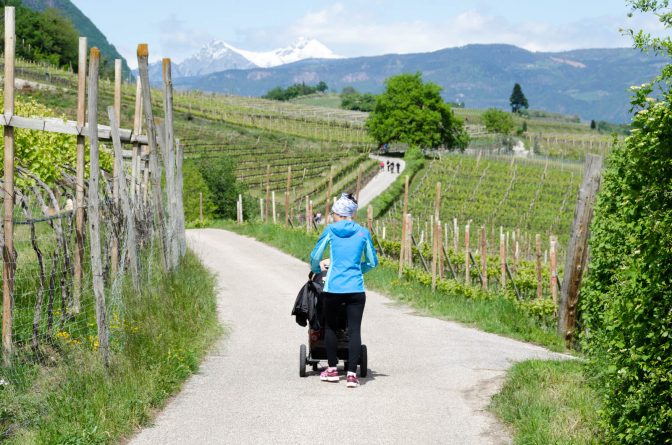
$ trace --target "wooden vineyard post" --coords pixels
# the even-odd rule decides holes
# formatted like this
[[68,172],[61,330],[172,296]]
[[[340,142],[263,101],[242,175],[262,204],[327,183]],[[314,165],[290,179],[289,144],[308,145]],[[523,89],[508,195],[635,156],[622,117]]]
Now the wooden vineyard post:
[[271,206],[271,201],[270,203],[271,195],[270,186],[271,166],[267,164],[266,181],[266,194],[265,207],[264,220],[267,224],[269,220],[269,218],[268,213]]
[[470,261],[470,226],[468,223],[465,227],[465,284],[471,285]]
[[290,221],[291,217],[290,212],[290,196],[292,177],[292,173],[291,166],[289,166],[288,169],[287,182],[285,196],[285,224],[288,228],[290,225]]
[[84,227],[85,213],[84,192],[85,170],[85,137],[82,132],[86,122],[86,72],[87,50],[87,37],[80,37],[79,42],[78,83],[77,116],[77,127],[81,133],[77,136],[76,149],[75,223],[75,233],[76,243],[74,255],[73,300],[73,314],[79,314],[81,306],[81,294],[83,274],[84,254]]
[[[140,147],[139,143],[135,142],[132,147],[132,156],[131,175],[132,179],[131,184],[131,196],[132,202],[139,202],[138,197],[140,194],[140,181],[139,177],[140,173]],[[136,96],[134,116],[133,134],[137,136],[141,134],[142,130],[142,100],[141,83],[138,76],[136,83]]]
[[413,219],[411,214],[407,214],[406,242],[405,253],[406,251],[406,263],[408,267],[412,267],[413,263],[413,253],[412,249],[413,231]]
[[[13,233],[14,193],[14,128],[10,126],[4,126],[4,194],[3,198],[4,204],[3,232],[4,236],[3,253],[3,314],[2,325],[3,361],[6,366],[10,365],[13,351],[13,323],[14,279],[15,265]],[[4,91],[4,114],[6,119],[14,115],[14,74],[15,52],[15,7],[5,7],[5,41],[4,56],[5,60]]]
[[[121,78],[122,74],[121,67],[122,67],[120,59],[115,59],[114,70],[114,105],[113,109],[118,123],[120,126],[121,103]],[[119,263],[119,240],[114,232],[110,233],[111,241],[110,255],[111,271],[112,276],[116,276]],[[118,164],[116,160],[116,152],[113,152],[113,178],[112,182],[114,207],[119,208],[120,203],[119,196],[119,177]]]
[[259,198],[260,217],[260,221],[263,222],[264,220],[264,198]]
[[361,191],[362,179],[362,169],[361,164],[358,169],[358,173],[356,185],[355,198],[358,202],[359,200],[359,196]]
[[373,234],[373,209],[372,205],[368,205],[367,210],[367,226],[370,233]]
[[506,260],[507,262],[506,255],[505,236],[500,230],[500,269],[501,273],[500,282],[503,290],[506,288],[506,283],[507,279],[506,274]]
[[275,191],[272,191],[272,218],[273,224],[277,224],[276,210],[276,206]]
[[165,171],[167,195],[167,208],[168,212],[167,225],[167,234],[171,269],[177,268],[179,260],[179,249],[177,205],[176,178],[175,143],[173,123],[173,89],[171,65],[171,59],[165,57],[162,61],[164,92],[164,117],[165,122],[164,129],[165,133],[164,138],[164,143],[162,148],[163,162],[165,166]]
[[398,277],[401,278],[403,271],[403,264],[407,255],[405,251],[406,247],[407,233],[408,228],[407,221],[408,202],[409,180],[409,176],[405,174],[404,181],[404,195],[402,217],[402,226],[400,248],[400,264],[399,268]]
[[109,365],[108,335],[106,306],[104,288],[101,251],[99,181],[100,169],[99,165],[98,128],[97,110],[98,106],[98,77],[100,53],[97,48],[91,48],[89,62],[88,103],[88,122],[90,146],[90,173],[88,193],[89,222],[92,278],[93,278],[93,287],[96,303],[96,315],[99,347],[105,366]]
[[558,292],[557,260],[557,240],[555,236],[552,236],[550,240],[550,285],[551,293],[554,303],[557,304]]
[[187,251],[186,230],[186,226],[184,210],[184,198],[183,194],[184,190],[184,175],[183,171],[184,161],[184,152],[179,140],[177,140],[175,146],[176,170],[175,184],[176,190],[176,200],[177,238],[180,257],[184,257]]
[[487,245],[486,230],[485,226],[481,226],[480,231],[479,242],[481,262],[482,282],[482,289],[486,291],[488,290],[487,260]]
[[331,205],[331,201],[333,184],[333,172],[334,168],[331,165],[330,169],[328,185],[325,208],[324,218],[325,224],[329,224],[329,218]]
[[[432,227],[432,264],[431,268],[432,278],[432,291],[434,292],[436,288],[437,273],[439,266],[439,259],[441,246],[438,241],[440,238],[440,215],[441,193],[441,183],[437,181],[435,189],[435,206]],[[437,233],[437,223],[439,228]]]
[[311,230],[311,222],[309,217],[310,205],[310,201],[309,196],[305,196],[305,215],[306,231],[308,234]]
[[542,269],[542,256],[541,235],[536,233],[535,240],[536,262],[536,270],[537,290],[536,295],[539,300],[543,297]]
[[572,228],[572,235],[567,252],[563,284],[561,290],[558,312],[559,319],[558,324],[559,333],[565,338],[567,344],[571,344],[573,340],[577,314],[577,307],[580,287],[588,256],[589,227],[593,216],[593,207],[600,184],[603,159],[599,156],[587,154],[583,181],[579,191]]
[[459,251],[459,228],[457,220],[457,218],[453,218],[453,244],[454,252],[456,255]]
[[152,108],[151,91],[151,87],[149,79],[148,62],[149,53],[147,44],[139,44],[137,51],[139,75],[141,79],[143,102],[143,109],[147,133],[149,156],[149,170],[152,174],[146,173],[146,178],[151,175],[151,185],[153,197],[152,204],[162,248],[162,263],[164,270],[168,270],[170,265],[169,256],[169,246],[166,231],[165,216],[158,159],[158,153],[157,132]]
[[133,287],[136,292],[140,292],[139,268],[137,251],[135,225],[135,220],[126,186],[125,175],[123,169],[123,156],[121,142],[119,132],[119,124],[116,118],[116,110],[109,106],[108,113],[110,119],[112,140],[115,155],[114,157],[119,175],[118,180],[119,189],[118,190],[122,209],[125,217],[126,233],[126,242],[125,246],[128,253],[128,259],[132,277]]
[[199,192],[199,220],[201,223],[201,225],[204,221],[203,208],[203,193],[201,192]]

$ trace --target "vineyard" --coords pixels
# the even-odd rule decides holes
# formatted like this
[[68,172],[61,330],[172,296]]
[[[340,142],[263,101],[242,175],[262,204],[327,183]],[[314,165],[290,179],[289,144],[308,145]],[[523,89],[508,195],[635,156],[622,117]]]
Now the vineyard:
[[[561,246],[568,241],[577,190],[582,178],[582,164],[548,160],[532,160],[507,156],[497,156],[448,154],[432,161],[416,175],[410,186],[409,211],[416,221],[415,229],[418,239],[426,238],[434,211],[434,192],[437,181],[441,183],[442,197],[441,218],[453,231],[453,219],[457,220],[459,225],[465,225],[471,221],[473,226],[486,226],[488,233],[493,240],[501,229],[529,245],[531,239],[538,233],[546,237],[556,235]],[[402,202],[398,200],[380,222],[391,239],[397,239],[400,233]]]

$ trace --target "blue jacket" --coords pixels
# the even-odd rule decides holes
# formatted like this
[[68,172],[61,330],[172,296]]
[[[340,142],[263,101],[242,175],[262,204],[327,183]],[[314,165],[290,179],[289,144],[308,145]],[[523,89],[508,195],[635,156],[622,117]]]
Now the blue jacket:
[[320,262],[328,244],[330,247],[330,256],[331,262],[325,281],[324,292],[337,293],[350,293],[365,292],[363,274],[377,266],[378,260],[369,231],[352,221],[342,220],[326,227],[311,254],[310,263],[312,272],[320,273]]

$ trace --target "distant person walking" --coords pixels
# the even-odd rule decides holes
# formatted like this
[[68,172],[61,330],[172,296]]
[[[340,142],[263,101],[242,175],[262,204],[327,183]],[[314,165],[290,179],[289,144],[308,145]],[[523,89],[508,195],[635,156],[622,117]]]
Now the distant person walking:
[[400,163],[398,162],[397,161],[396,166],[397,174],[401,173],[400,172]]
[[380,165],[380,171],[383,171],[385,167],[385,164],[382,160],[379,165]]

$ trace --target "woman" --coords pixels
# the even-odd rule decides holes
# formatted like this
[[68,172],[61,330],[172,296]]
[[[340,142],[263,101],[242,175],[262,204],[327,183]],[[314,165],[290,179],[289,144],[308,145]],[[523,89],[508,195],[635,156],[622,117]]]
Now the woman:
[[[324,285],[325,343],[329,367],[319,375],[322,381],[339,382],[336,333],[339,305],[345,304],[348,323],[349,343],[349,353],[347,375],[347,388],[353,388],[360,385],[356,375],[356,369],[359,363],[361,351],[361,324],[366,298],[363,278],[363,274],[377,266],[378,261],[369,231],[353,221],[358,205],[352,194],[342,194],[332,208],[333,223],[326,227],[311,254],[311,270],[315,273],[328,270]],[[321,260],[328,244],[330,247],[330,259]]]

